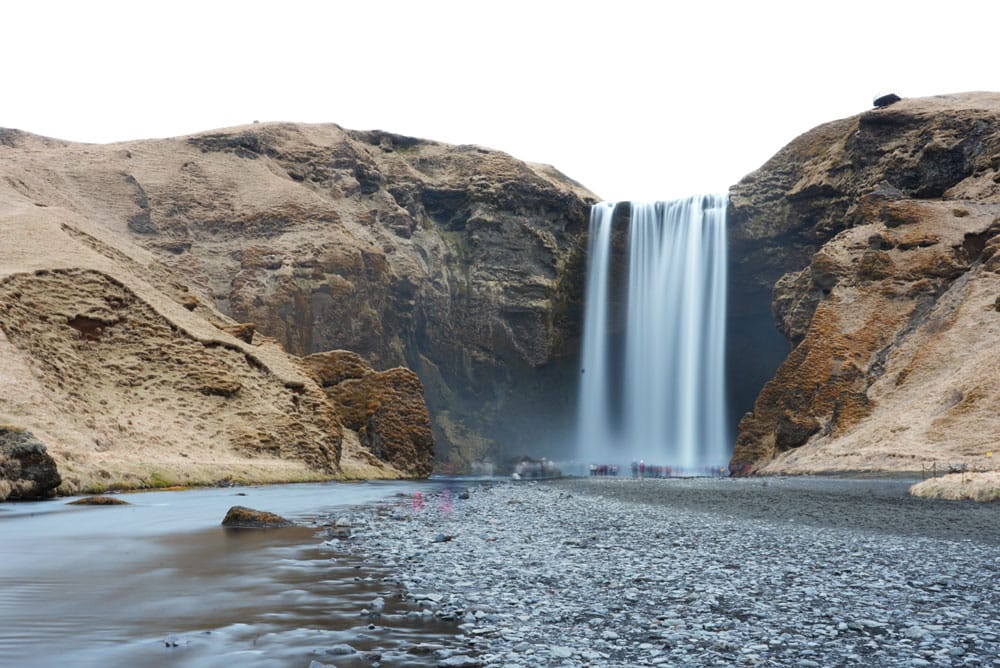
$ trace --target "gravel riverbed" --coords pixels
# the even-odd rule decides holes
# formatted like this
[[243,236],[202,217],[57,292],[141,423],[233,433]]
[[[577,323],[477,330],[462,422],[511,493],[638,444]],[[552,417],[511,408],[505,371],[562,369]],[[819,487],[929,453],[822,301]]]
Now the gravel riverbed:
[[399,498],[395,504],[354,510],[350,538],[337,543],[389,572],[384,585],[422,606],[423,613],[456,622],[454,641],[424,648],[439,666],[1000,666],[1000,507],[907,498],[904,484],[869,481],[692,479],[688,480],[573,479],[550,482],[499,483],[475,486],[431,496]]

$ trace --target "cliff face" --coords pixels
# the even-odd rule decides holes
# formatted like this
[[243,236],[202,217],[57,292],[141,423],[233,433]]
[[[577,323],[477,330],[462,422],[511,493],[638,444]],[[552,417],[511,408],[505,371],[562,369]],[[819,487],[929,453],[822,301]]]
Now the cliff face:
[[[541,432],[524,430],[560,423],[551,415],[569,415],[574,396],[550,380],[564,378],[576,344],[583,270],[579,247],[593,195],[551,168],[523,163],[501,153],[470,146],[451,146],[378,132],[352,132],[333,125],[258,124],[188,137],[100,146],[73,144],[0,129],[3,206],[10,226],[34,236],[30,269],[92,270],[56,276],[6,275],[3,323],[17,317],[43,330],[56,309],[61,320],[80,317],[45,359],[100,345],[121,346],[151,332],[129,331],[136,321],[161,320],[155,344],[128,353],[143,360],[158,350],[167,358],[192,327],[175,319],[199,317],[215,324],[210,339],[223,338],[227,346],[206,345],[200,336],[188,348],[232,359],[219,372],[233,382],[210,391],[194,386],[181,388],[215,402],[248,396],[255,385],[245,377],[245,353],[261,346],[302,356],[334,349],[354,350],[371,367],[335,392],[311,368],[294,372],[293,389],[279,381],[275,396],[260,395],[261,405],[317,402],[336,416],[320,418],[319,432],[333,434],[308,447],[306,433],[289,436],[258,425],[246,428],[246,442],[267,444],[311,467],[336,469],[341,446],[357,454],[360,466],[374,451],[414,472],[427,472],[431,436],[418,427],[398,424],[394,406],[421,422],[420,408],[402,398],[425,392],[440,460],[462,464],[483,455],[537,442]],[[17,294],[44,289],[51,295],[77,284],[88,287],[86,314],[68,302],[22,313]],[[37,379],[37,333],[5,326],[3,345],[18,350]],[[43,259],[53,247],[103,256],[98,264]],[[362,391],[378,394],[371,415],[354,411]],[[98,397],[72,389],[75,400],[133,403],[121,396]],[[127,415],[86,429],[116,434]],[[379,378],[374,370],[406,365],[424,381],[401,369]],[[101,380],[117,387],[136,370],[124,366],[118,379]],[[169,301],[171,314],[155,306],[138,316],[134,310]],[[0,264],[10,270],[12,247],[4,247]],[[75,369],[82,376],[102,377],[97,368]],[[147,378],[142,390],[160,385]]]
[[745,278],[733,298],[752,301],[771,289],[773,318],[793,349],[741,421],[732,466],[739,471],[800,472],[827,470],[918,470],[932,462],[982,464],[1000,434],[1000,254],[1000,94],[965,94],[907,100],[820,127],[798,138],[731,190],[730,217],[734,271]]

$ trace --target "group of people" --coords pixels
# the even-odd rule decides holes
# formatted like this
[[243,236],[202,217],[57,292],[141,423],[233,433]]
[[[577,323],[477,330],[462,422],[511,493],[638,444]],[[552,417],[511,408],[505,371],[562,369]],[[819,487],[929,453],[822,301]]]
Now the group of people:
[[[633,460],[631,464],[631,474],[633,478],[641,479],[648,478],[668,478],[674,475],[689,475],[709,477],[724,477],[730,474],[729,469],[722,467],[700,467],[696,469],[675,469],[669,466],[649,465],[643,460]],[[620,466],[612,464],[591,464],[589,468],[589,474],[593,477],[618,476]]]
[[[633,478],[663,478],[670,477],[672,473],[672,467],[648,465],[642,460],[632,462],[631,469]],[[591,464],[589,468],[589,474],[594,477],[619,476],[619,466],[615,464]]]
[[515,465],[512,476],[514,480],[549,478],[559,477],[561,472],[554,462],[543,457],[537,460],[528,458],[524,458]]
[[644,460],[637,461],[633,460],[631,465],[632,475],[633,478],[663,478],[670,477],[672,473],[672,468],[665,466],[647,465]]

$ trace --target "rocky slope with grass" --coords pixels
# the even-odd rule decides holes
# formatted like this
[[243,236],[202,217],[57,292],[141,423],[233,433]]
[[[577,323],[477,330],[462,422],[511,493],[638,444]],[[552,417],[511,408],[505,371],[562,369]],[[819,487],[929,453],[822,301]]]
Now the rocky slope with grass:
[[583,280],[580,245],[593,195],[548,166],[526,164],[502,153],[472,146],[453,146],[380,132],[355,132],[331,125],[257,124],[185,137],[104,145],[77,144],[0,129],[0,396],[0,424],[27,431],[48,449],[62,475],[62,490],[200,483],[226,479],[271,480],[428,474],[435,437],[440,461],[458,465],[534,440],[531,425],[566,426],[574,394],[559,387],[575,349]]
[[731,190],[730,221],[735,270],[749,277],[739,289],[749,295],[771,290],[774,321],[790,343],[790,354],[758,396],[753,410],[742,418],[732,464],[740,472],[787,473],[846,471],[920,471],[923,467],[982,469],[997,468],[991,454],[1000,436],[1000,228],[1000,93],[969,93],[903,101],[822,126],[799,137]]
[[205,295],[187,285],[185,273],[163,263],[115,227],[120,203],[114,197],[116,180],[99,169],[102,159],[129,149],[72,145],[6,130],[0,136],[0,354],[0,499],[26,499],[71,492],[198,484],[426,476],[430,468],[432,440],[420,382],[410,369],[379,371],[358,361],[366,385],[351,390],[360,402],[377,407],[377,416],[362,426],[344,425],[345,414],[327,393],[338,384],[317,382],[308,363],[286,352],[280,343],[221,313]]

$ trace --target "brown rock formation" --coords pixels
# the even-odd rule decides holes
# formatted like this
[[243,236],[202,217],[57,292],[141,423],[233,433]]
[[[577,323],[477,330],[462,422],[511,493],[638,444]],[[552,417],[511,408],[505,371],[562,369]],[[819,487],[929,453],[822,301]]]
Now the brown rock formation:
[[[502,153],[471,146],[452,146],[379,132],[352,132],[333,125],[259,124],[187,137],[99,146],[72,144],[3,130],[0,153],[8,188],[25,206],[54,208],[99,224],[109,236],[144,247],[129,255],[148,265],[151,253],[192,288],[175,299],[194,314],[215,308],[254,329],[227,330],[245,342],[271,336],[292,353],[303,355],[331,349],[354,349],[375,369],[407,365],[423,379],[443,457],[452,445],[474,445],[477,451],[539,439],[538,428],[559,422],[553,415],[570,413],[573,397],[554,381],[574,376],[561,367],[575,350],[582,285],[579,243],[594,196],[550,167],[525,164]],[[473,455],[454,450],[456,462]]]
[[45,446],[29,432],[8,426],[0,425],[0,501],[9,500],[26,500],[46,498],[54,494],[61,481],[55,462],[47,452]]
[[[83,162],[74,165],[83,171],[64,182],[45,171],[47,163],[32,152],[65,145],[10,132],[0,137],[0,313],[0,423],[30,430],[38,441],[33,460],[0,452],[0,497],[42,496],[61,482],[60,492],[241,481],[248,482],[417,476],[425,474],[431,452],[402,470],[373,456],[341,422],[337,408],[324,391],[274,340],[255,333],[253,325],[235,323],[179,282],[183,274],[160,263],[113,228],[114,210],[74,208],[61,198],[72,196],[78,178],[87,183],[94,175]],[[23,166],[24,152],[33,156],[26,161],[41,173]],[[118,150],[96,146],[94,155]],[[107,195],[95,186],[94,197]],[[39,201],[50,197],[53,207]]]
[[220,524],[228,528],[243,529],[252,528],[256,529],[263,528],[276,528],[292,526],[292,522],[281,516],[270,512],[257,510],[241,506],[232,506]]
[[917,470],[933,461],[978,463],[1000,438],[1000,319],[995,306],[1000,287],[996,249],[1000,248],[1000,94],[966,94],[902,101],[818,128],[798,138],[731,190],[730,216],[733,256],[741,261],[735,271],[746,279],[734,298],[751,300],[772,286],[774,320],[794,348],[758,397],[753,412],[743,417],[732,462],[734,469],[779,472],[846,470]]
[[343,424],[358,433],[360,443],[379,460],[386,462],[401,470],[411,471],[419,475],[430,475],[432,468],[433,440],[427,407],[423,400],[423,387],[414,371],[400,367],[381,372],[374,371],[356,354],[346,350],[310,355],[304,361],[335,404]]

